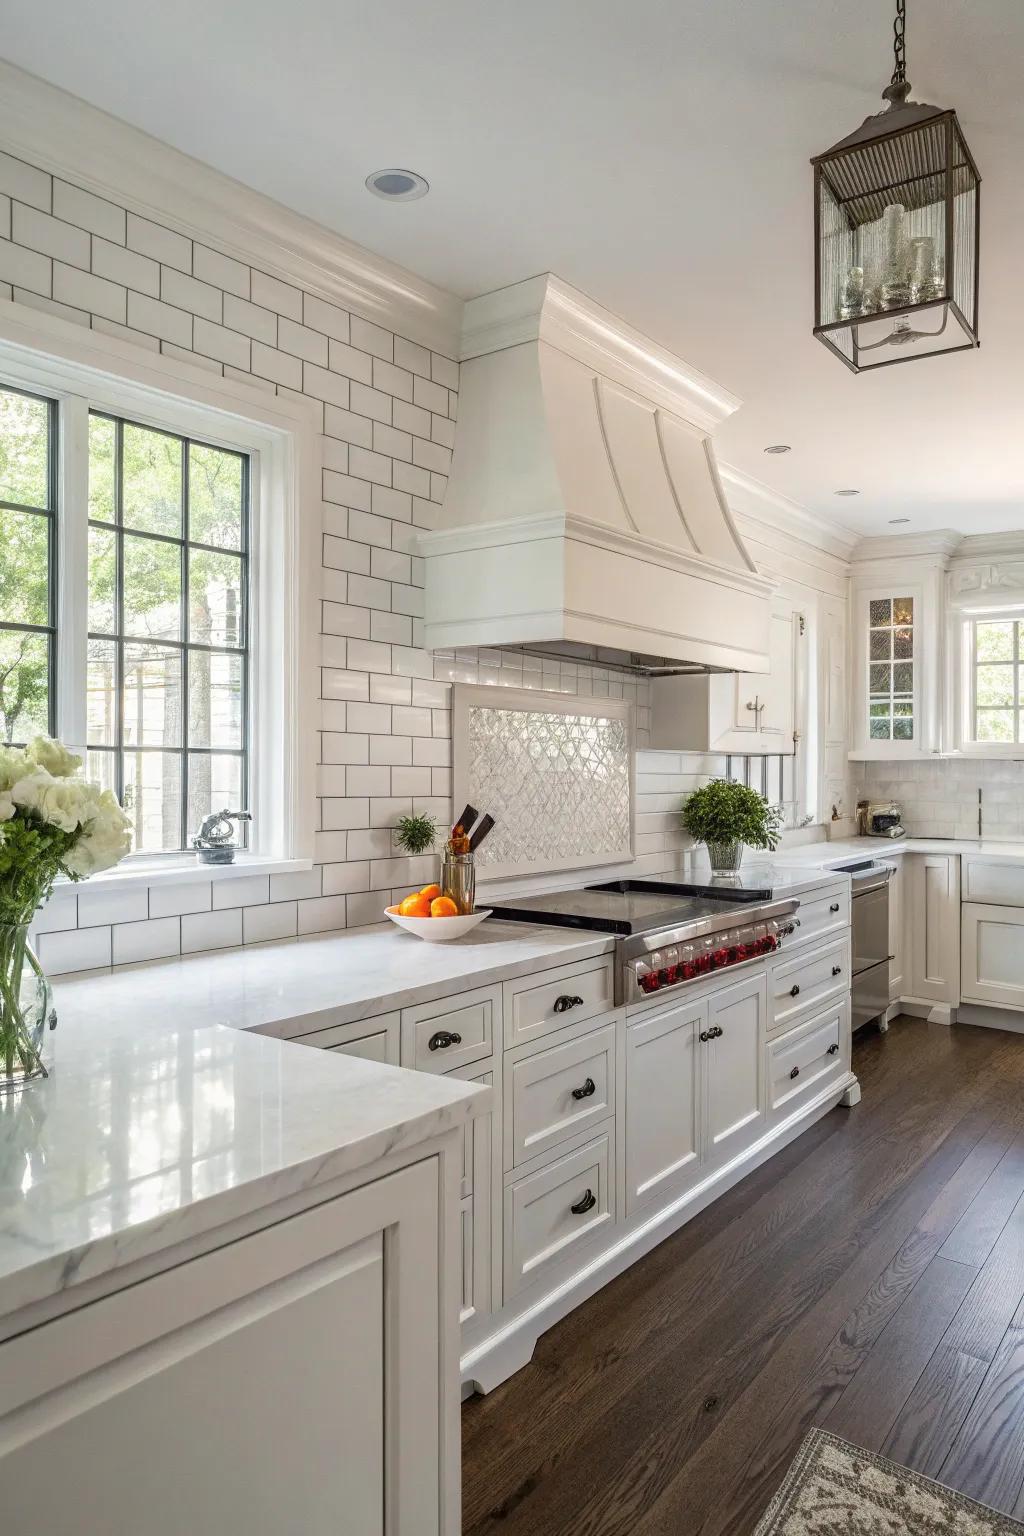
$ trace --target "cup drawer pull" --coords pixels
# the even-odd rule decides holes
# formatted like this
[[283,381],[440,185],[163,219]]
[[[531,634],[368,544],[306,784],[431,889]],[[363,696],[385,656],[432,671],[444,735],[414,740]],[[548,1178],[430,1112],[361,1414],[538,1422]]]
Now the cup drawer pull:
[[571,1091],[573,1100],[582,1100],[592,1095],[596,1092],[596,1085],[593,1079],[589,1075],[581,1087],[575,1088]]
[[564,994],[556,998],[554,1005],[554,1011],[557,1013],[562,1013],[575,1007],[583,1005],[584,1000],[581,996]]
[[586,1191],[579,1201],[571,1204],[570,1209],[572,1213],[577,1215],[584,1214],[591,1210],[598,1203],[590,1187]]
[[445,1030],[439,1030],[428,1040],[428,1049],[433,1052],[439,1049],[446,1049],[453,1045],[458,1045],[462,1043],[462,1038],[459,1033]]

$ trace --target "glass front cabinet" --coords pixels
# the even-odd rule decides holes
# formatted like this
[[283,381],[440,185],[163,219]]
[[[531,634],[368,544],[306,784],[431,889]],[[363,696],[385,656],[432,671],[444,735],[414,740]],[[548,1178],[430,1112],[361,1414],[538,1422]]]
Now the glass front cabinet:
[[894,562],[883,576],[876,571],[855,574],[851,594],[851,759],[917,759],[940,751],[940,698],[942,635],[939,620],[943,573],[914,571]]

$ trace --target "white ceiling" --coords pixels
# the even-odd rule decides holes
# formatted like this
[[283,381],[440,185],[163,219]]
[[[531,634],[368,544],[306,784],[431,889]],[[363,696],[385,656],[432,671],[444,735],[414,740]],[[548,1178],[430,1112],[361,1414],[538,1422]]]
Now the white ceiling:
[[[983,177],[981,350],[853,376],[812,337],[811,157],[874,112],[891,67],[891,0],[520,0],[500,7],[491,0],[365,0],[176,0],[4,1],[0,46],[9,59],[465,297],[544,271],[554,270],[741,396],[746,404],[719,434],[720,456],[827,519],[866,531],[888,531],[889,517],[910,516],[910,531],[948,526],[972,533],[1024,527],[1024,90],[1024,4],[1019,0],[908,0],[908,70],[916,98],[956,107]],[[364,191],[365,174],[386,165],[411,166],[432,182],[426,200],[390,206]],[[764,444],[792,443],[785,457],[765,457]],[[850,485],[863,494],[840,502],[832,491]]]

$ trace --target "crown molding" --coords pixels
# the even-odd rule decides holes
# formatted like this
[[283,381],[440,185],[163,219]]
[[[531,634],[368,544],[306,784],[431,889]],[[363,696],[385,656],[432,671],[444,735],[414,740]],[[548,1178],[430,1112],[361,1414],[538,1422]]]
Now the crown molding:
[[954,552],[958,552],[964,538],[957,530],[945,529],[919,533],[895,535],[876,535],[863,538],[857,544],[852,557],[855,565],[878,561],[890,562],[903,559],[919,559],[947,565]]
[[107,199],[295,285],[449,357],[457,357],[462,300],[401,267],[70,94],[0,60],[0,143],[9,153],[71,181]]
[[964,536],[956,551],[954,563],[959,566],[964,564],[1024,558],[1024,531],[1008,531]]
[[519,345],[543,341],[683,419],[708,434],[741,405],[740,399],[582,293],[549,272],[465,302],[463,312],[460,360],[464,361]]
[[844,526],[815,516],[801,505],[731,465],[720,465],[720,472],[732,512],[746,521],[760,524],[772,533],[782,533],[791,539],[796,539],[818,554],[824,553],[845,564],[851,561],[859,536]]

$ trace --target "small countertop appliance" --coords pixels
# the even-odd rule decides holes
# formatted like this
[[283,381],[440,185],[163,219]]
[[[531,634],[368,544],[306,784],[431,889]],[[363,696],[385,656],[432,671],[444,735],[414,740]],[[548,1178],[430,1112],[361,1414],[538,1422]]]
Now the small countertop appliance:
[[892,800],[882,802],[869,802],[864,808],[864,816],[863,835],[894,839],[906,836],[902,820],[902,811],[900,805]]

